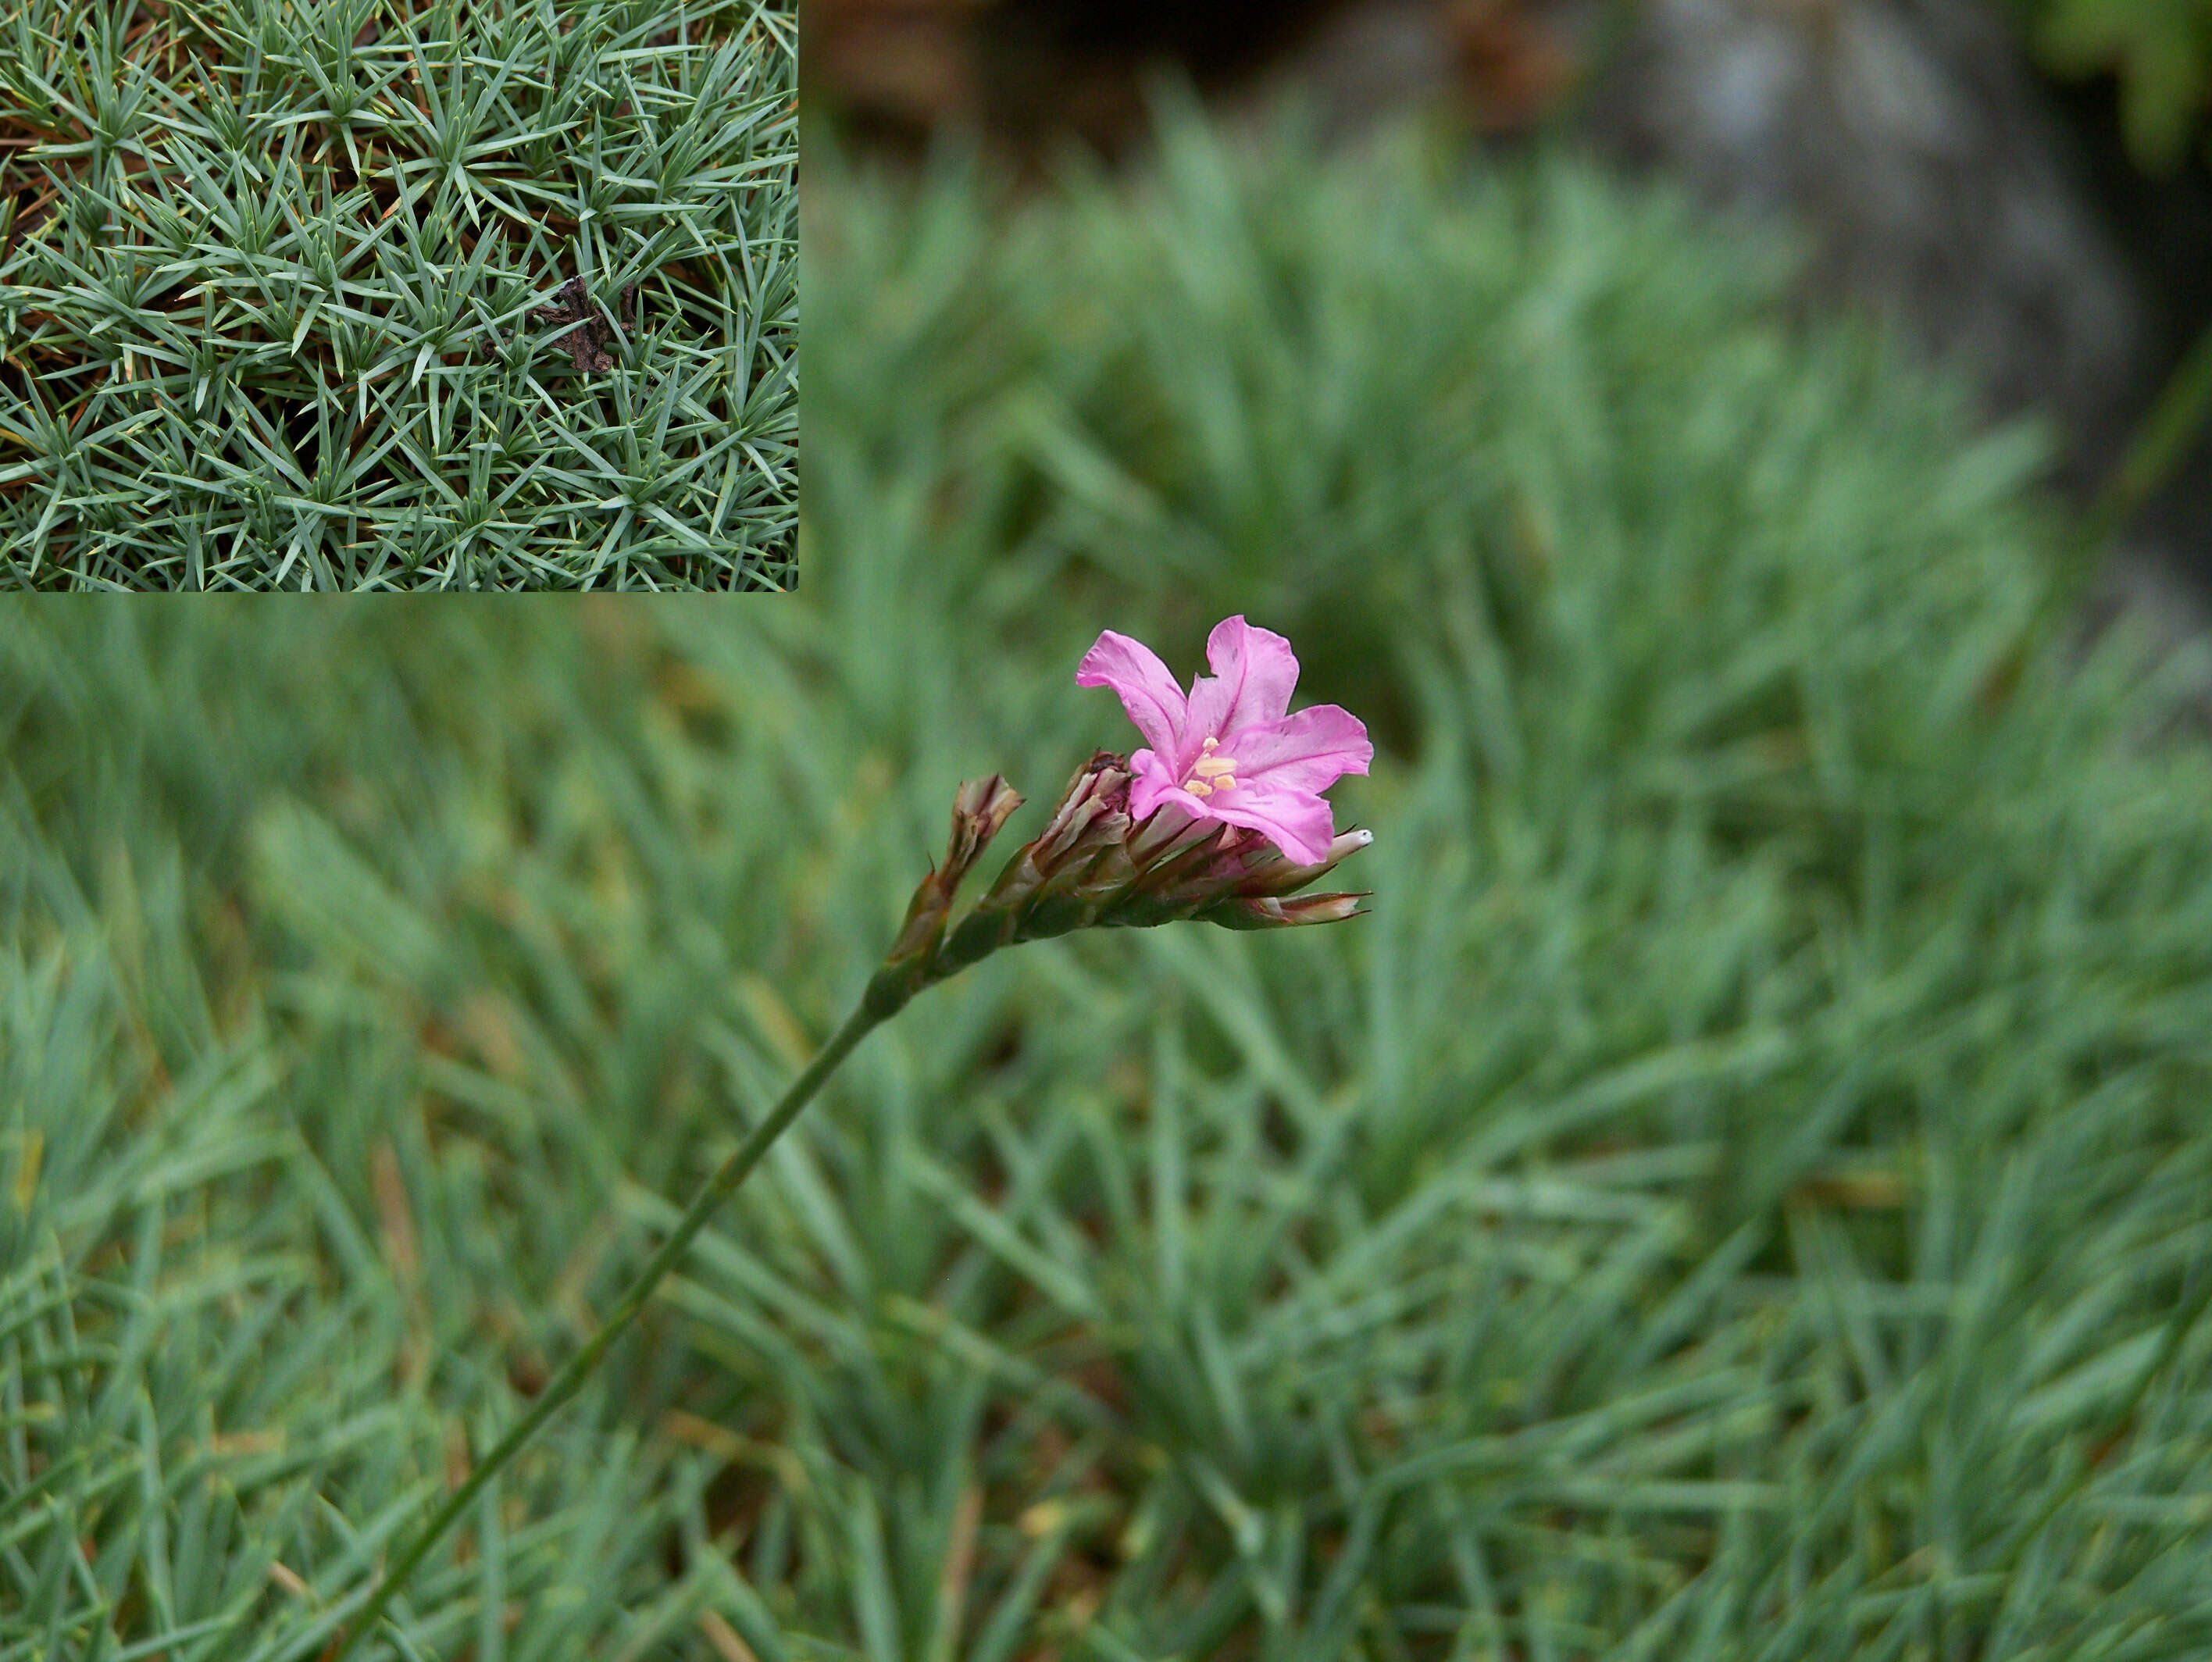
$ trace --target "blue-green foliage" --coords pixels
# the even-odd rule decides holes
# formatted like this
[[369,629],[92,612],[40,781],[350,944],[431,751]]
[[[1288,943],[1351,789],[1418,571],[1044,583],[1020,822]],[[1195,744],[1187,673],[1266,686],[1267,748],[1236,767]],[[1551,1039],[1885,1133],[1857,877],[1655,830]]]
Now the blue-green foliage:
[[496,1430],[858,989],[937,840],[956,781],[1000,767],[1038,798],[1124,724],[1071,670],[1102,625],[1152,640],[1187,673],[1207,624],[1233,610],[1292,634],[1314,697],[1369,714],[1384,755],[1339,794],[1378,841],[1345,871],[1376,893],[1364,923],[1273,937],[1183,928],[1046,943],[992,959],[872,1036],[726,1212],[638,1337],[410,1592],[384,1656],[828,1657],[2196,1657],[2212,1644],[2212,1335],[2166,1325],[2209,1271],[2212,796],[2204,750],[2118,640],[2074,666],[2035,622],[2057,532],[2030,496],[2031,445],[1985,439],[1864,337],[1783,320],[1773,259],[1567,166],[1454,180],[1413,147],[1326,162],[1288,142],[1253,160],[1179,125],[1158,173],[1000,203],[958,167],[896,188],[810,160],[805,586],[789,600],[532,610],[19,610],[0,632],[5,1096],[0,1096],[0,1641],[18,1654],[309,1657],[400,1517]]
[[[25,0],[0,15],[0,587],[39,589],[780,588],[791,583],[797,448],[795,10],[790,0],[526,0],[495,6],[359,0]],[[569,280],[583,281],[610,363],[560,349],[574,308],[549,306]]]

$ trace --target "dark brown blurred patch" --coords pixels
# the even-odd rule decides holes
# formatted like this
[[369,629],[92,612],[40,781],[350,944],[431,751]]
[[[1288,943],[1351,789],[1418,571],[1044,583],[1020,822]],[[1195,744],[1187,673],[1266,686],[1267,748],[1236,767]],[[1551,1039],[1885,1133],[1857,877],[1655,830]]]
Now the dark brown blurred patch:
[[1464,112],[1479,126],[1504,132],[1526,127],[1542,117],[1572,86],[1578,70],[1576,58],[1559,30],[1524,0],[1446,0],[1437,9]]
[[1543,114],[1572,80],[1572,57],[1541,15],[1542,0],[1218,0],[1196,5],[1139,0],[809,0],[802,16],[801,63],[810,96],[836,112],[862,138],[912,149],[939,124],[978,129],[1001,147],[1025,154],[1070,136],[1111,154],[1143,126],[1146,80],[1160,70],[1180,71],[1206,94],[1228,94],[1277,71],[1358,90],[1356,104],[1445,97],[1484,130],[1513,130]]

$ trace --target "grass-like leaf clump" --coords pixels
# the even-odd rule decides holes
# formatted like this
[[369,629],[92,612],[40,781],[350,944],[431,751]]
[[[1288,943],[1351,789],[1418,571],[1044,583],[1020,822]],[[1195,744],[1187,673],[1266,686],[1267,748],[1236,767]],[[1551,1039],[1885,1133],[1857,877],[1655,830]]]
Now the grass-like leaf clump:
[[1006,207],[961,169],[895,189],[811,161],[808,583],[787,604],[469,611],[337,604],[276,632],[255,612],[82,604],[0,613],[0,1652],[33,1657],[312,1658],[396,1533],[512,1418],[860,989],[934,846],[956,781],[998,768],[1042,798],[1093,744],[1129,742],[1110,698],[1070,684],[1077,652],[1104,625],[1158,642],[1186,673],[1208,624],[1235,610],[1292,635],[1316,699],[1369,715],[1384,752],[1340,805],[1376,830],[1366,922],[1257,937],[1187,926],[1024,946],[933,991],[863,1046],[725,1214],[613,1364],[440,1551],[363,1653],[386,1658],[2195,1658],[2212,1647],[2212,1329],[2179,1323],[2212,1272],[2212,788],[2203,749],[2119,636],[2072,664],[2037,621],[2062,532],[2033,496],[2033,447],[1990,438],[1863,337],[1785,321],[1769,259],[1572,167],[1440,178],[1419,154],[1246,158],[1179,128],[1159,172],[1120,191],[1081,180]]
[[526,0],[491,7],[437,0],[21,0],[0,10],[0,586],[83,589],[787,588],[793,581],[797,462],[795,10],[791,0]]

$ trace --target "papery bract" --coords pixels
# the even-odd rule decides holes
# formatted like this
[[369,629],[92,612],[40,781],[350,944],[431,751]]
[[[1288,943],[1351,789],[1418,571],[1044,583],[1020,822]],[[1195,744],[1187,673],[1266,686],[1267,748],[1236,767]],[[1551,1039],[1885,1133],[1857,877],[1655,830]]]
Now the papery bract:
[[1196,677],[1187,698],[1159,658],[1140,642],[1110,630],[1103,632],[1078,668],[1077,684],[1112,688],[1150,746],[1132,755],[1129,813],[1140,822],[1165,807],[1196,821],[1213,821],[1259,831],[1300,864],[1323,861],[1334,832],[1332,813],[1323,794],[1344,773],[1368,772],[1373,752],[1363,724],[1338,706],[1322,704],[1291,714],[1287,707],[1299,673],[1297,659],[1285,638],[1251,625],[1239,615],[1218,623],[1208,637],[1207,655],[1213,676]]

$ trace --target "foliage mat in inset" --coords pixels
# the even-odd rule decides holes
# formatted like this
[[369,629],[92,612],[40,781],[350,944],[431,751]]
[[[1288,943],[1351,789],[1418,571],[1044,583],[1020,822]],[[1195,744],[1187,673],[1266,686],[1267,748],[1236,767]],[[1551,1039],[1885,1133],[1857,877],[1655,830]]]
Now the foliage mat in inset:
[[777,589],[793,583],[797,467],[795,10],[790,0],[525,0],[495,7],[428,0],[26,0],[0,13],[0,586],[93,589]]

